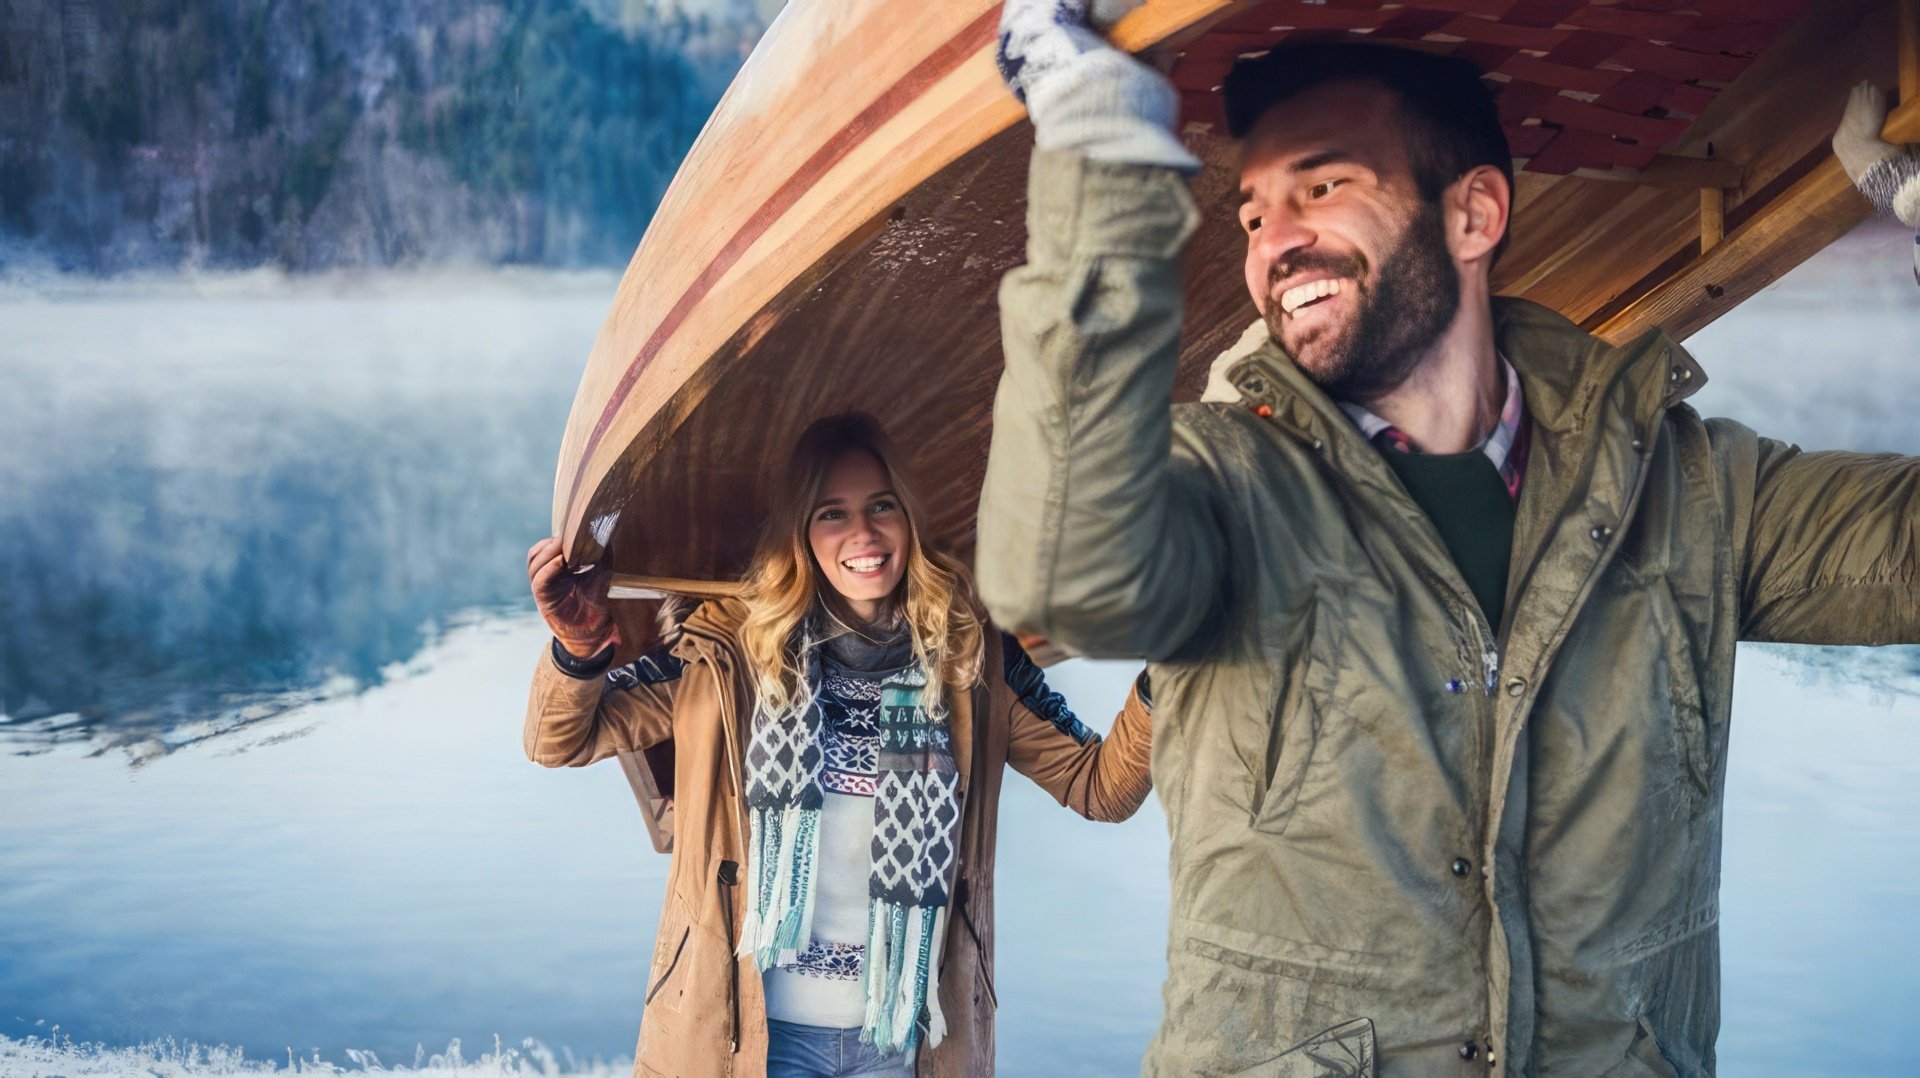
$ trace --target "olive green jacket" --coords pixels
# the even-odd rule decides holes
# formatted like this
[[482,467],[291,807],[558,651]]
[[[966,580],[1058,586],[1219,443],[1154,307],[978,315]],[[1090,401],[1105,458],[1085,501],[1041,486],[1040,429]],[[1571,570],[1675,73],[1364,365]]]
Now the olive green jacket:
[[1355,426],[1270,342],[1229,368],[1241,403],[1169,405],[1182,319],[1179,255],[1197,214],[1177,173],[1041,153],[1031,171],[1029,263],[1008,275],[1001,292],[1006,359],[979,522],[978,585],[994,617],[1091,656],[1147,656],[1158,715],[1151,767],[1171,828],[1172,903],[1164,1020],[1142,1068],[1150,1075],[1443,1074],[1691,1075],[1712,1073],[1719,1008],[1717,920],[1724,780],[1735,644],[1739,639],[1870,644],[1920,641],[1920,461],[1902,457],[1803,452],[1682,404],[1705,379],[1691,357],[1659,333],[1613,348],[1538,305],[1496,302],[1497,340],[1522,380],[1533,437],[1515,530],[1505,626],[1488,625],[1433,527]]

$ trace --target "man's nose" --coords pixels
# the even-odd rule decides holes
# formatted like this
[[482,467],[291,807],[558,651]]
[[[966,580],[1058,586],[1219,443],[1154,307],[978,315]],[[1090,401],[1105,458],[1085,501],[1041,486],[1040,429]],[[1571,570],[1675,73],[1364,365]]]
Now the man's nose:
[[1317,234],[1298,217],[1281,214],[1271,214],[1263,217],[1260,228],[1254,235],[1256,249],[1262,260],[1271,269],[1280,266],[1296,253],[1311,247],[1317,240]]

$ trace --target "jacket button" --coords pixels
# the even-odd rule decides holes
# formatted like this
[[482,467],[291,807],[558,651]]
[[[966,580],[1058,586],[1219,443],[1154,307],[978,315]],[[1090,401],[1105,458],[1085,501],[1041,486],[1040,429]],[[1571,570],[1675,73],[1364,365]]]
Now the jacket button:
[[1450,867],[1453,874],[1457,877],[1464,878],[1468,876],[1471,870],[1471,864],[1466,858],[1455,858],[1451,863]]
[[1478,1055],[1478,1046],[1472,1042],[1466,1042],[1461,1045],[1458,1051],[1460,1058],[1470,1061],[1475,1059]]
[[1683,385],[1690,381],[1692,376],[1691,371],[1683,365],[1675,365],[1670,371],[1670,381],[1675,385]]
[[1601,525],[1593,528],[1590,532],[1590,537],[1597,542],[1604,542],[1611,536],[1612,532],[1611,528],[1607,526]]
[[1507,692],[1510,697],[1517,697],[1523,694],[1526,688],[1526,678],[1516,676],[1510,679],[1507,683],[1506,688]]

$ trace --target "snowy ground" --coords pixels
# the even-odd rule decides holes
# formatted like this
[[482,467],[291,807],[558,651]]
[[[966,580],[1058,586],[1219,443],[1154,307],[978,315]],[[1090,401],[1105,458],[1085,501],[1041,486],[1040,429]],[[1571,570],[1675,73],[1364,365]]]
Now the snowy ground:
[[372,1053],[348,1049],[344,1066],[314,1055],[297,1057],[290,1049],[284,1059],[249,1058],[246,1052],[223,1045],[208,1047],[169,1039],[126,1047],[111,1047],[98,1043],[77,1043],[55,1031],[44,1037],[29,1037],[18,1040],[0,1035],[0,1074],[87,1078],[136,1074],[153,1078],[196,1078],[214,1075],[291,1074],[326,1075],[392,1073],[425,1078],[515,1078],[530,1075],[582,1075],[591,1078],[625,1078],[632,1073],[629,1063],[578,1062],[568,1054],[557,1056],[538,1042],[528,1039],[518,1048],[498,1044],[474,1058],[467,1058],[457,1040],[438,1053],[417,1052],[411,1062],[389,1066]]

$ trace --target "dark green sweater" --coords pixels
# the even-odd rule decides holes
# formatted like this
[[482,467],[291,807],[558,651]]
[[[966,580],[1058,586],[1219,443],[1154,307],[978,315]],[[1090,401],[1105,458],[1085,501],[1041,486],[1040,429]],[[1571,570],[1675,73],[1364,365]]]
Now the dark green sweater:
[[1382,448],[1382,455],[1415,501],[1434,524],[1444,544],[1496,634],[1501,625],[1516,512],[1515,505],[1496,466],[1480,448],[1459,454],[1422,454]]

